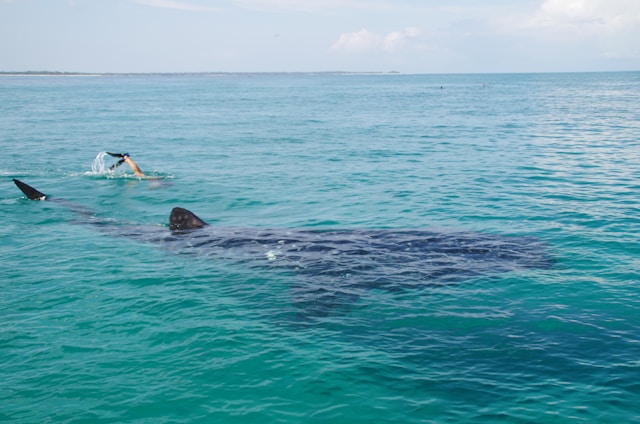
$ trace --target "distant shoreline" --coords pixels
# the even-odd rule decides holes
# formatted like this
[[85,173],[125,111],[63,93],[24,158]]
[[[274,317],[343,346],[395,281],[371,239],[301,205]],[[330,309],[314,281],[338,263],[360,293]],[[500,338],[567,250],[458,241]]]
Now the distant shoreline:
[[374,76],[403,75],[499,75],[522,74],[588,74],[611,73],[635,73],[640,71],[626,70],[618,71],[576,71],[520,72],[467,73],[424,73],[420,74],[395,71],[324,71],[262,72],[250,72],[246,71],[236,72],[99,72],[70,72],[48,71],[0,71],[0,77],[6,76],[23,77],[141,77],[169,77],[192,76],[219,77],[244,76],[250,77],[255,76],[293,76],[298,75],[305,76],[359,76],[370,75]]
[[60,72],[0,72],[0,76],[38,76],[36,77],[45,76],[102,76],[106,74],[90,73],[82,73]]
[[402,74],[398,71],[376,72],[360,72],[338,71],[300,72],[144,72],[114,73],[108,72],[102,73],[80,72],[35,71],[20,71],[16,72],[4,71],[0,71],[0,76],[85,76],[89,77],[110,76],[222,76],[245,75],[249,76],[254,75],[397,75]]

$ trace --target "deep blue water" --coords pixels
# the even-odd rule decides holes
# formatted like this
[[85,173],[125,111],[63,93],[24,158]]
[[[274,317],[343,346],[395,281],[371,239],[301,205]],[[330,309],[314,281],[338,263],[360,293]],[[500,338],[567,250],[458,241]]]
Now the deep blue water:
[[[195,75],[60,77],[0,76],[0,256],[0,422],[403,422],[628,422],[640,420],[640,73],[449,75]],[[250,252],[195,253],[127,235],[138,231],[166,233],[169,212],[174,205],[189,208],[216,228],[367,231],[373,229],[476,233],[540,241],[552,265],[463,275],[451,283],[408,272],[403,289],[372,287],[309,318],[295,300],[295,288],[306,278],[303,274],[256,265]],[[114,173],[92,171],[92,160],[103,151],[128,152],[152,179],[137,179],[124,164]],[[80,215],[59,203],[28,201],[14,185],[15,177],[56,198],[64,198],[93,212]],[[349,291],[349,274],[327,277],[328,288],[344,282]]]

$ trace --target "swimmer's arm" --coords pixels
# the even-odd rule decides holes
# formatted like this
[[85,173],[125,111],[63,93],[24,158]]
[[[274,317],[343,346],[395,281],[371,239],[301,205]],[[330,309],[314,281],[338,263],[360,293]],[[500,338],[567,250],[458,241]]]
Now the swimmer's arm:
[[124,161],[129,165],[137,177],[138,176],[145,176],[145,175],[140,169],[136,163],[127,155],[124,156]]

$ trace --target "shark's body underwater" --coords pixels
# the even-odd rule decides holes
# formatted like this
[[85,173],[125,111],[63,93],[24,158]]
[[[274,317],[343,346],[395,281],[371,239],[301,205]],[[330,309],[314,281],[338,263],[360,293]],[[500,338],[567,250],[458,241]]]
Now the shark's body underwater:
[[[142,241],[161,243],[180,252],[199,253],[246,263],[252,266],[286,270],[296,274],[296,297],[302,303],[330,303],[335,296],[359,297],[360,290],[371,288],[398,290],[406,288],[447,284],[475,277],[530,268],[548,268],[551,263],[544,244],[534,237],[511,237],[475,232],[439,232],[423,230],[367,229],[344,230],[231,228],[211,226],[187,209],[173,208],[169,221],[169,227],[133,228],[87,219],[87,223],[98,224],[99,229],[118,235],[125,235]],[[82,215],[91,214],[86,209],[60,199],[51,199],[32,187],[18,180],[13,180],[30,200],[56,200]]]

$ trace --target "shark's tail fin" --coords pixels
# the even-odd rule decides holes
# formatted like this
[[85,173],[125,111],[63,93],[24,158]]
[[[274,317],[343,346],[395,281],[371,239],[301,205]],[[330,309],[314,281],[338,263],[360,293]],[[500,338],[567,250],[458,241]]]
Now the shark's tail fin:
[[208,224],[194,214],[190,211],[186,209],[178,207],[175,207],[171,212],[169,222],[169,226],[171,230],[185,230],[201,228]]
[[26,195],[28,199],[33,200],[46,200],[46,195],[45,195],[36,189],[21,181],[16,179],[13,179],[14,182],[21,191]]

